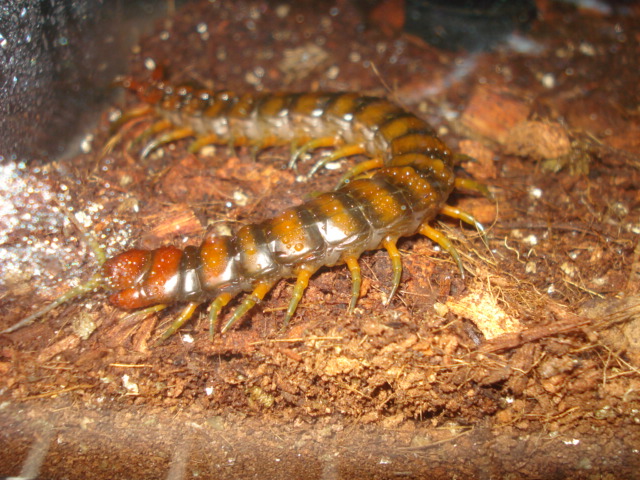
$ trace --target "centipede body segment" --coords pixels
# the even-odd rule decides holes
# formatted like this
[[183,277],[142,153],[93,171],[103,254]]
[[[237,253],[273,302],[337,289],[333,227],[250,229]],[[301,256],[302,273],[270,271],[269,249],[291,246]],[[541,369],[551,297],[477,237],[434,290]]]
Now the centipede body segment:
[[[138,309],[186,302],[186,308],[160,339],[167,338],[192,316],[197,306],[210,300],[210,332],[216,331],[218,314],[231,300],[243,292],[249,292],[221,329],[224,333],[268,293],[281,278],[295,278],[292,297],[285,316],[285,326],[293,316],[312,275],[321,267],[346,263],[352,278],[352,289],[348,309],[353,310],[360,294],[361,274],[358,259],[365,251],[385,248],[390,256],[393,273],[392,298],[401,280],[402,262],[396,244],[398,238],[419,233],[430,238],[451,254],[462,272],[462,263],[450,240],[428,223],[441,213],[483,229],[471,215],[445,204],[455,186],[487,192],[472,181],[456,179],[451,152],[425,121],[386,99],[350,93],[286,93],[237,95],[230,91],[210,91],[166,84],[158,81],[142,82],[126,79],[121,84],[137,93],[144,105],[125,114],[115,127],[133,118],[148,116],[156,120],[140,138],[148,139],[140,154],[144,157],[164,144],[187,138],[193,138],[190,150],[196,151],[208,144],[248,145],[257,150],[284,144],[292,144],[292,166],[304,153],[318,148],[333,147],[333,152],[322,159],[312,169],[312,173],[327,162],[362,153],[369,158],[346,173],[339,187],[261,223],[245,225],[233,236],[208,237],[201,245],[181,249],[171,246],[150,250],[131,249],[107,260],[93,281],[110,291],[110,302],[121,309]],[[21,322],[19,326],[41,315],[41,310]]]

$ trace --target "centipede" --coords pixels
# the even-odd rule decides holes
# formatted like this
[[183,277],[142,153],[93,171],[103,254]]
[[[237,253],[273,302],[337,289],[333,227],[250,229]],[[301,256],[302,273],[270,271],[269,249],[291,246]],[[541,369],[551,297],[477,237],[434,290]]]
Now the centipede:
[[[196,152],[208,145],[248,146],[254,151],[290,144],[292,152],[289,168],[295,168],[296,161],[317,149],[330,149],[311,169],[311,174],[330,162],[357,155],[366,159],[349,168],[336,188],[262,222],[244,225],[233,235],[208,236],[199,246],[188,246],[182,249],[170,245],[150,250],[134,248],[108,258],[99,256],[99,269],[90,279],[2,332],[8,333],[33,322],[61,304],[99,288],[107,291],[109,303],[123,310],[155,311],[176,303],[184,307],[157,341],[163,342],[180,329],[201,304],[209,303],[209,330],[211,338],[219,330],[222,335],[239,322],[281,279],[294,279],[293,291],[283,321],[283,330],[292,319],[312,276],[321,268],[345,264],[351,276],[351,294],[346,312],[353,313],[360,295],[362,279],[359,259],[364,252],[385,248],[389,256],[393,278],[387,305],[400,287],[403,267],[401,255],[396,245],[399,238],[419,234],[429,238],[450,254],[464,277],[463,263],[451,240],[431,223],[440,214],[468,223],[484,235],[483,226],[470,214],[446,203],[454,189],[471,190],[490,197],[488,188],[472,179],[456,175],[455,156],[425,120],[388,99],[349,92],[271,93],[237,94],[230,90],[210,90],[153,79],[141,81],[128,77],[116,82],[136,95],[140,105],[124,112],[112,125],[115,139],[124,124],[130,121],[149,117],[149,126],[142,135],[141,157],[146,157],[164,145],[190,138],[189,151]],[[220,330],[218,324],[220,313],[234,298],[246,293]]]

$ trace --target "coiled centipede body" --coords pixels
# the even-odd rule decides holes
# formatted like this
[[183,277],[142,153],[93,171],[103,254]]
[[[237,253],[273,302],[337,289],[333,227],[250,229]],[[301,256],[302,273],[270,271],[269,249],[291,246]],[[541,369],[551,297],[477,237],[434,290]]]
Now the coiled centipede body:
[[142,106],[123,114],[117,125],[146,115],[156,120],[143,136],[152,136],[142,151],[142,157],[164,144],[186,138],[195,138],[189,149],[195,151],[208,144],[250,145],[257,150],[291,142],[294,153],[290,166],[304,153],[322,147],[335,147],[334,151],[315,165],[312,172],[328,162],[361,153],[370,158],[347,171],[339,187],[261,223],[245,225],[233,236],[208,237],[200,246],[189,246],[183,249],[167,246],[152,250],[131,249],[104,261],[99,272],[84,284],[71,290],[54,302],[6,330],[11,331],[29,323],[64,302],[101,286],[110,292],[109,302],[122,309],[160,308],[171,303],[187,303],[186,307],[160,339],[166,339],[180,328],[193,314],[197,306],[211,299],[210,316],[211,336],[216,329],[218,315],[225,305],[242,292],[250,292],[220,330],[224,333],[268,293],[275,283],[284,278],[296,278],[284,325],[292,318],[310,278],[320,267],[346,263],[352,278],[352,290],[348,310],[353,310],[359,298],[361,275],[358,259],[364,251],[385,248],[392,260],[393,284],[388,300],[395,294],[401,280],[402,262],[396,244],[399,237],[421,233],[450,253],[462,271],[461,260],[449,239],[429,224],[438,213],[457,218],[482,230],[482,226],[470,215],[445,203],[455,186],[488,194],[486,187],[454,175],[453,154],[425,121],[386,99],[354,93],[282,93],[237,95],[230,91],[207,91],[185,86],[174,86],[157,80],[142,82],[127,79],[120,82],[142,100]]

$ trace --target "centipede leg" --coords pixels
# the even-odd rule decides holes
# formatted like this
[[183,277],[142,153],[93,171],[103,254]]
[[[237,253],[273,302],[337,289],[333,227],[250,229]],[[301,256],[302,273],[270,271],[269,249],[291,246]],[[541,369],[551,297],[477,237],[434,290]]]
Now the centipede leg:
[[344,259],[344,260],[348,267],[351,274],[352,280],[352,294],[347,313],[351,313],[353,311],[357,303],[360,294],[361,282],[361,271],[356,257],[348,257]]
[[188,150],[191,153],[198,153],[203,147],[222,142],[219,136],[215,134],[201,136],[197,138],[189,145]]
[[303,156],[310,151],[320,148],[333,147],[337,145],[340,141],[337,137],[333,136],[331,137],[323,137],[312,140],[307,142],[297,149],[293,154],[288,165],[288,168],[293,169],[299,158]]
[[195,132],[190,128],[181,128],[167,133],[147,143],[143,149],[140,154],[141,158],[145,158],[153,151],[159,147],[166,144],[186,138],[194,136]]
[[458,219],[470,225],[475,227],[480,234],[483,240],[483,242],[488,249],[488,241],[485,230],[482,224],[470,214],[459,209],[445,204],[439,212],[443,214],[452,218]]
[[401,256],[396,246],[397,238],[391,238],[387,237],[382,243],[389,255],[392,263],[393,277],[393,287],[384,305],[388,305],[398,288],[401,280],[403,266],[402,265]]
[[489,199],[492,200],[494,199],[493,194],[489,190],[487,186],[482,183],[476,181],[472,179],[466,178],[456,177],[454,181],[455,188],[467,190],[477,192]]
[[146,139],[152,136],[160,133],[170,129],[174,126],[170,121],[166,119],[162,119],[154,123],[146,129],[137,137],[133,141],[133,143],[137,143]]
[[312,168],[310,169],[309,176],[313,176],[317,171],[325,165],[332,162],[351,156],[366,153],[366,149],[362,145],[356,144],[347,145],[338,149],[334,151],[330,154],[322,158],[314,164]]
[[353,167],[348,170],[341,178],[336,187],[336,189],[344,185],[347,181],[356,176],[364,172],[378,168],[381,168],[384,164],[383,160],[379,158],[364,161],[357,164]]
[[232,316],[224,326],[221,331],[221,333],[226,333],[233,325],[240,318],[259,302],[260,302],[273,286],[273,282],[259,282],[254,288],[253,292],[245,298],[243,302],[235,311]]
[[298,274],[290,303],[288,307],[284,322],[281,330],[285,329],[293,316],[302,297],[304,292],[308,285],[310,277],[312,276],[315,271],[304,267],[302,267],[298,270]]
[[227,293],[223,293],[217,297],[211,305],[209,316],[209,329],[210,339],[213,339],[217,325],[218,315],[222,308],[227,305],[229,301],[234,297]]
[[122,127],[123,125],[132,120],[138,118],[154,114],[155,110],[154,110],[153,106],[146,104],[142,105],[122,113],[121,116],[111,123],[110,128],[110,132],[112,135]]
[[198,307],[199,303],[195,302],[189,302],[176,319],[170,326],[159,338],[156,342],[156,345],[163,342],[178,331],[193,315],[194,311]]
[[465,276],[463,266],[461,260],[457,251],[451,242],[451,241],[446,235],[426,224],[422,225],[419,232],[423,235],[431,239],[452,256],[458,267],[461,273],[462,279]]

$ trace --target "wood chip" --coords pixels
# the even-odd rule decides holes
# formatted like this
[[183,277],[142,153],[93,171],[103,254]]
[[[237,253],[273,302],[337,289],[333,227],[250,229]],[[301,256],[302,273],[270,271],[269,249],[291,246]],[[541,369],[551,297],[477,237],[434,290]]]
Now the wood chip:
[[565,129],[559,124],[555,122],[526,121],[520,123],[510,130],[504,144],[506,152],[524,157],[530,157],[536,160],[540,160],[556,158],[568,155],[571,150],[571,143],[568,135]]
[[453,313],[472,321],[483,334],[488,341],[505,333],[516,333],[522,331],[522,326],[519,320],[507,314],[497,303],[494,297],[482,291],[478,291],[459,298],[452,298],[448,299],[446,304]]
[[499,143],[503,143],[506,139],[510,130],[518,124],[526,120],[530,111],[529,106],[523,101],[518,99],[512,94],[506,91],[497,90],[487,86],[477,86],[461,118],[462,124],[477,133]]

